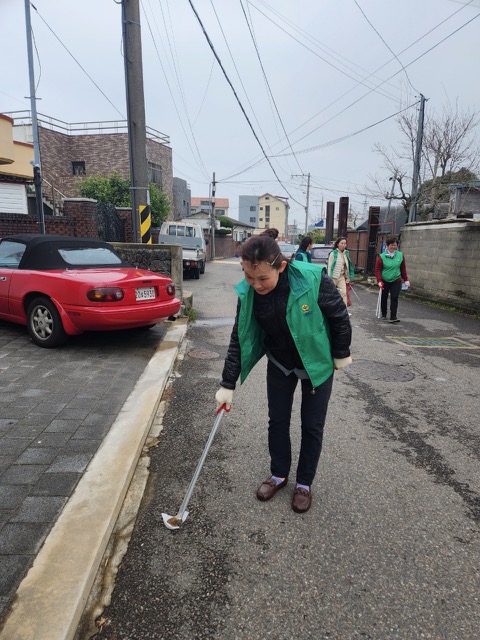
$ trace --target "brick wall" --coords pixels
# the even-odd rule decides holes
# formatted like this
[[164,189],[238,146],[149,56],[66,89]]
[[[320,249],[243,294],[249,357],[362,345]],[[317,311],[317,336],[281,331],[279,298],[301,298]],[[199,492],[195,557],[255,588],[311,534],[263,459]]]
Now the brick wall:
[[[64,216],[45,216],[45,231],[49,234],[96,238],[98,237],[98,227],[96,219],[96,212],[97,202],[89,199],[73,199],[64,201]],[[11,214],[0,213],[0,237],[8,235],[23,233],[39,233],[39,225],[37,215]],[[133,242],[132,217],[131,209],[117,209],[118,214],[125,222],[125,237],[127,242]]]
[[[39,140],[41,151],[43,177],[57,189],[67,197],[80,197],[80,185],[83,178],[72,174],[72,162],[77,161],[85,162],[86,177],[96,175],[107,176],[115,172],[125,179],[129,179],[130,172],[129,157],[128,135],[124,133],[114,133],[79,135],[67,135],[39,126]],[[147,160],[161,166],[162,170],[163,189],[173,204],[173,181],[172,152],[171,148],[148,138],[146,150]]]
[[442,220],[429,222],[407,224],[402,228],[401,239],[401,250],[405,256],[408,275],[412,284],[412,292],[417,293],[423,297],[445,304],[450,304],[471,311],[480,311],[480,220]]

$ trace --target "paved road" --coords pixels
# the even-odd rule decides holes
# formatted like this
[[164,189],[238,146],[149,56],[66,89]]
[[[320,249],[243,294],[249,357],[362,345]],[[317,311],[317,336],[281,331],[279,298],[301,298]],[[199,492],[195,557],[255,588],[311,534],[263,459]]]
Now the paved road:
[[31,565],[46,537],[96,452],[165,333],[165,325],[161,324],[149,331],[91,333],[74,337],[63,349],[47,350],[37,347],[30,342],[25,328],[0,321],[0,612],[4,611]]
[[[358,288],[352,311],[354,365],[349,370],[336,373],[323,452],[313,490],[314,502],[309,514],[297,515],[290,508],[292,484],[266,504],[255,500],[256,487],[269,473],[266,444],[265,365],[259,363],[243,386],[235,392],[233,411],[224,418],[206,461],[190,503],[190,515],[180,530],[171,532],[162,525],[161,511],[176,514],[206,441],[214,419],[214,402],[235,310],[235,297],[231,287],[240,277],[239,263],[234,260],[209,264],[205,276],[190,283],[199,320],[189,327],[184,358],[179,361],[175,381],[170,388],[159,446],[151,450],[150,477],[128,551],[121,564],[110,606],[104,609],[99,637],[114,640],[198,640],[202,639],[349,640],[356,638],[380,640],[477,640],[480,623],[479,599],[480,441],[477,398],[480,387],[480,322],[475,319],[424,305],[407,298],[400,301],[398,326],[375,320],[376,292]],[[299,403],[295,403],[293,445],[298,450]],[[458,344],[437,340],[454,337],[466,343]]]

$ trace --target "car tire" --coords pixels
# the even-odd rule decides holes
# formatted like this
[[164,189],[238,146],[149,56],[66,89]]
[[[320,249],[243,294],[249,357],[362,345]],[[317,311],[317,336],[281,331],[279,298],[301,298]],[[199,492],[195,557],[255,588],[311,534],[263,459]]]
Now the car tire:
[[197,267],[193,269],[193,275],[194,279],[199,279],[200,277],[200,269],[201,268]]
[[206,263],[204,260],[201,264],[200,270],[200,274],[204,274],[205,273]]
[[64,329],[60,316],[53,302],[48,297],[36,297],[29,305],[27,311],[27,324],[28,332],[33,342],[37,345],[44,348],[53,348],[64,345],[68,339],[68,336]]

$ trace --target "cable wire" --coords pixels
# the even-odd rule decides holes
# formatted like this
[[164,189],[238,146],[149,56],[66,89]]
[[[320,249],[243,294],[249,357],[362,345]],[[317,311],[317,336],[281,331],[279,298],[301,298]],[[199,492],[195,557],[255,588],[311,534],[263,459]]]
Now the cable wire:
[[41,15],[38,10],[33,3],[30,3],[31,7],[35,10],[37,14],[42,21],[47,27],[62,46],[72,58],[80,68],[91,81],[94,85],[106,99],[114,108],[120,115],[122,119],[126,119],[124,114],[120,111],[108,97],[99,86],[88,73],[63,42],[57,35]]

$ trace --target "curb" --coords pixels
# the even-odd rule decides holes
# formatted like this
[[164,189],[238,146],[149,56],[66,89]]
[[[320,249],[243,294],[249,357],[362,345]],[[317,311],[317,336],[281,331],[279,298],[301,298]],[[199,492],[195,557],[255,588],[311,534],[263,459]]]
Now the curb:
[[73,640],[99,567],[150,429],[188,326],[186,319],[178,319],[169,327],[156,352],[149,362],[101,445],[46,539],[27,575],[19,586],[0,633],[0,640],[67,640]]

